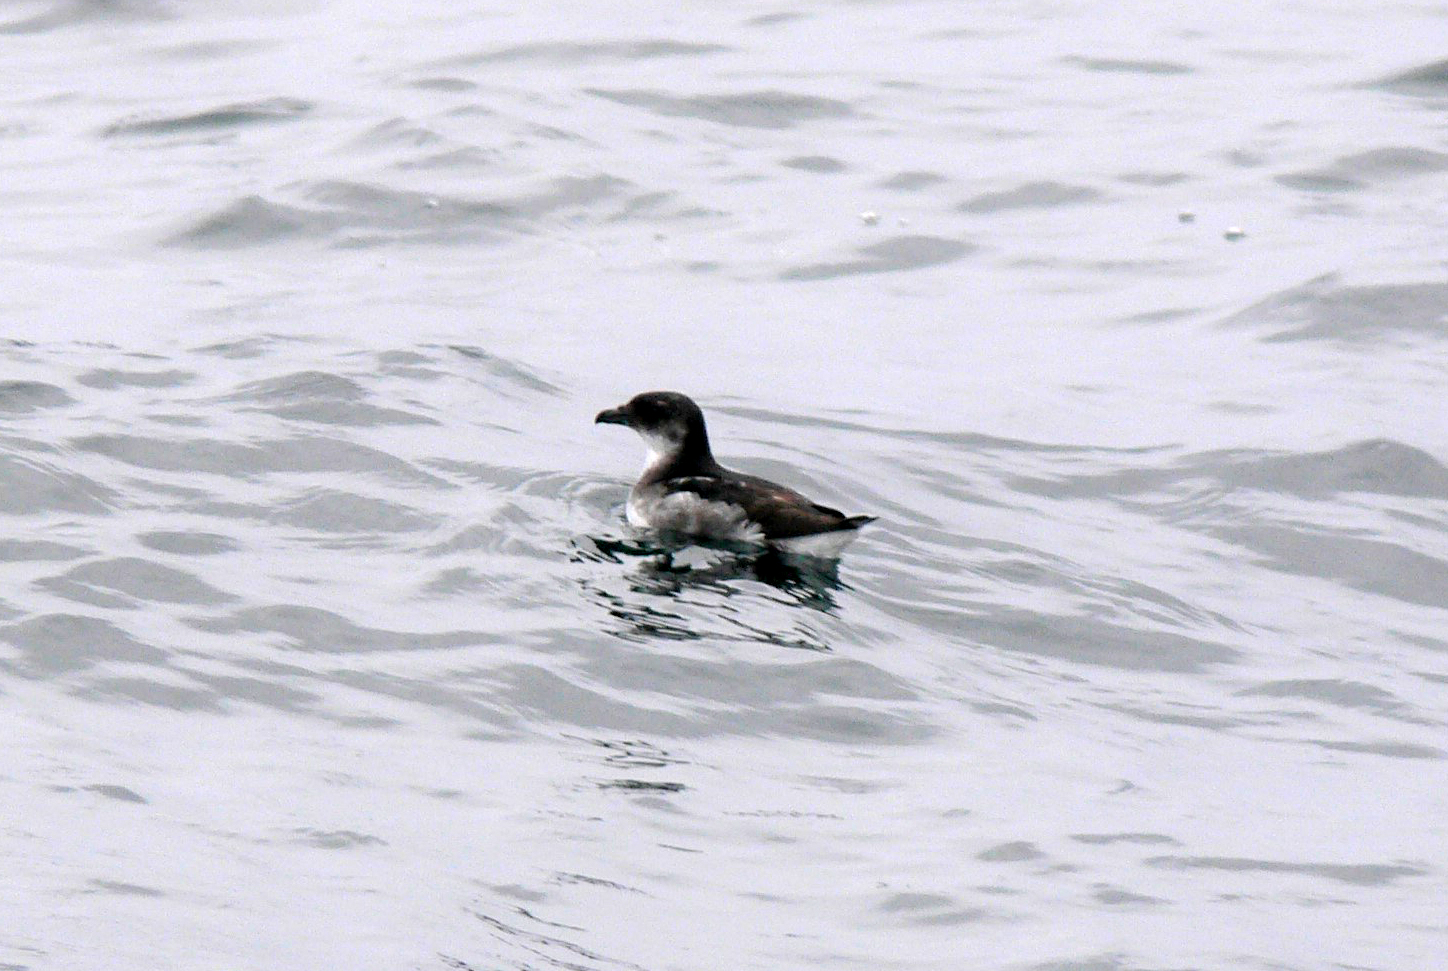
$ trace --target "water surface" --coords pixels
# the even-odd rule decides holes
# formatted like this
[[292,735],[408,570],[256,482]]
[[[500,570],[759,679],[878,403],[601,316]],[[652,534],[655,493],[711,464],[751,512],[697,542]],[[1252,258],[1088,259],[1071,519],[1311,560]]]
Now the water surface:
[[[1433,967],[1442,957],[1448,697],[1448,292],[1441,218],[1448,154],[1442,12],[1416,4],[1300,3],[1277,8],[1057,3],[572,4],[566,13],[482,4],[181,6],[86,1],[12,4],[0,11],[0,51],[11,68],[1,120],[0,572],[1,861],[0,967],[571,969],[1388,969]],[[838,564],[783,564],[695,549],[667,558],[621,519],[641,448],[591,415],[651,387],[684,390],[705,404],[720,457],[850,511],[880,516]]]

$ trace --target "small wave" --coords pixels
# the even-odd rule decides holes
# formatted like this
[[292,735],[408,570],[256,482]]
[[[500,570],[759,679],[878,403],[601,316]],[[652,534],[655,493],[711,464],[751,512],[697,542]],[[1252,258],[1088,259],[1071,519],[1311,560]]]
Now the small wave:
[[914,235],[895,237],[858,249],[859,258],[843,261],[811,264],[782,271],[779,275],[781,279],[798,281],[819,280],[866,274],[907,271],[941,265],[955,261],[975,251],[977,247],[963,241],[932,236]]
[[377,184],[329,180],[294,186],[308,206],[287,205],[253,195],[237,201],[165,240],[166,244],[204,248],[227,248],[263,245],[293,239],[332,239],[339,245],[355,246],[395,242],[441,243],[461,240],[490,241],[501,234],[531,231],[538,220],[559,213],[580,214],[623,196],[630,182],[607,175],[556,178],[542,190],[513,197],[485,200],[390,188]]
[[1385,147],[1342,157],[1325,167],[1280,175],[1274,179],[1280,184],[1293,188],[1317,192],[1337,192],[1358,189],[1394,180],[1448,171],[1448,154],[1414,147]]
[[43,540],[30,540],[0,539],[0,561],[5,563],[59,561],[75,560],[92,552],[82,547]]
[[450,76],[429,76],[408,81],[409,86],[419,90],[438,91],[452,93],[463,93],[477,90],[478,85],[474,82],[461,78]]
[[1437,282],[1344,286],[1336,275],[1326,275],[1272,295],[1219,321],[1218,327],[1251,327],[1268,329],[1267,341],[1321,340],[1376,341],[1390,335],[1409,335],[1433,338],[1448,336],[1443,320],[1448,311],[1448,284]]
[[363,400],[367,394],[358,382],[344,376],[324,371],[304,370],[250,382],[222,400],[261,403],[294,402],[298,400],[323,400],[353,402]]
[[9,450],[15,446],[6,442],[5,451],[0,451],[0,512],[9,515],[31,515],[44,512],[62,512],[92,515],[106,514],[119,501],[112,489],[79,473],[54,465],[43,459]]
[[302,652],[330,655],[341,654],[366,654],[384,652],[410,652],[499,643],[500,635],[481,631],[422,632],[384,629],[361,625],[329,610],[302,605],[274,604],[269,606],[247,607],[225,616],[187,619],[188,625],[207,632],[226,634],[272,634],[282,646]]
[[754,27],[770,27],[809,18],[810,14],[795,12],[778,12],[753,16],[743,21],[746,25]]
[[279,335],[261,335],[205,345],[195,348],[195,353],[232,360],[242,360],[259,358],[276,351],[290,343],[305,342],[306,339]]
[[354,138],[351,144],[358,148],[369,148],[401,146],[408,148],[428,148],[448,144],[448,139],[432,129],[417,124],[405,118],[391,118],[373,126]]
[[495,226],[512,215],[508,206],[497,202],[473,200],[391,188],[379,184],[343,181],[321,181],[302,186],[303,198],[326,207],[339,228],[396,229],[425,233],[476,227]]
[[455,169],[478,170],[490,168],[496,164],[498,160],[494,155],[485,150],[470,146],[463,146],[400,161],[395,164],[395,168],[402,171],[417,170],[438,170]]
[[1023,491],[1044,496],[1063,497],[1122,498],[1206,480],[1215,483],[1219,490],[1255,489],[1310,498],[1326,498],[1342,492],[1362,492],[1396,496],[1448,498],[1448,469],[1425,451],[1393,440],[1373,439],[1319,452],[1271,453],[1254,450],[1224,450],[1187,455],[1165,468],[1138,466],[1123,470],[1053,477],[1014,477],[1011,483]]
[[627,961],[613,959],[568,939],[567,935],[587,936],[581,928],[541,920],[528,911],[510,902],[507,908],[509,914],[518,914],[511,924],[478,910],[469,912],[486,929],[488,942],[481,957],[469,953],[469,961],[443,954],[439,957],[447,971],[489,971],[500,968],[514,968],[545,971],[647,971],[643,966]]
[[433,417],[413,411],[373,404],[365,401],[369,394],[357,382],[337,374],[317,371],[303,371],[250,383],[222,399],[250,406],[250,409],[292,420],[317,424],[362,427],[389,425],[434,425],[438,423]]
[[70,445],[80,451],[98,454],[137,468],[194,475],[209,474],[244,480],[275,472],[349,472],[415,484],[437,486],[446,484],[417,466],[385,451],[333,437],[309,435],[245,444],[225,439],[202,437],[185,439],[119,434],[86,435],[70,441]]
[[99,892],[126,897],[163,898],[169,896],[165,892],[150,887],[126,882],[94,878],[87,881],[87,886],[91,888],[91,892]]
[[613,61],[629,62],[667,57],[700,56],[731,51],[729,47],[716,44],[703,44],[662,39],[589,42],[540,42],[516,45],[465,55],[450,57],[434,63],[433,67],[461,67],[520,62],[533,62],[559,66],[574,66]]
[[1289,679],[1263,682],[1237,691],[1238,696],[1295,699],[1366,711],[1383,715],[1401,715],[1405,708],[1404,703],[1390,691],[1360,682],[1341,679]]
[[337,220],[329,214],[276,203],[252,194],[240,199],[164,241],[166,245],[191,246],[199,248],[231,248],[268,244],[294,238],[325,236],[337,228]]
[[[393,533],[418,533],[430,531],[441,524],[438,519],[395,501],[362,495],[350,491],[326,488],[314,488],[273,505],[260,508],[259,518],[322,533],[368,536]],[[234,514],[243,513],[242,507],[231,507]]]
[[982,193],[960,204],[958,210],[963,212],[985,214],[1028,208],[1052,208],[1093,202],[1102,196],[1098,190],[1085,186],[1065,184],[1051,181],[1029,182],[1008,190]]
[[0,34],[18,35],[39,33],[97,22],[145,22],[170,20],[174,15],[169,4],[158,0],[55,0],[50,10],[25,18],[0,24]]
[[1431,608],[1448,605],[1448,562],[1396,543],[1384,540],[1334,535],[1322,528],[1303,528],[1259,522],[1240,526],[1218,526],[1206,530],[1213,535],[1265,556],[1265,565],[1282,572],[1336,581],[1356,589]]
[[1363,886],[1385,886],[1403,878],[1427,875],[1430,871],[1418,866],[1398,864],[1372,864],[1315,863],[1235,857],[1160,856],[1147,859],[1145,863],[1150,866],[1180,870],[1213,870],[1231,872],[1261,872],[1304,876]]
[[388,843],[379,837],[350,830],[322,830],[310,827],[301,827],[291,831],[292,840],[302,845],[326,849],[346,849],[369,846],[384,846]]
[[174,388],[189,384],[197,378],[197,373],[188,370],[172,369],[157,371],[132,371],[109,368],[101,368],[88,371],[78,376],[75,382],[88,387],[106,390],[130,387],[149,388]]
[[153,49],[152,54],[156,57],[180,61],[223,61],[271,50],[281,46],[282,41],[250,39],[200,40],[163,45]]
[[74,399],[61,388],[44,382],[13,380],[0,382],[0,412],[19,413],[33,412],[42,409],[59,407],[73,403]]
[[1126,172],[1116,177],[1122,182],[1127,184],[1154,187],[1170,186],[1189,181],[1194,177],[1190,174],[1178,171],[1159,171],[1146,170]]
[[236,551],[240,546],[237,541],[229,537],[214,533],[178,530],[154,530],[137,534],[136,540],[146,548],[160,552],[188,556],[209,556]]
[[175,604],[214,605],[230,602],[237,599],[190,573],[137,557],[116,557],[82,564],[55,578],[39,581],[40,585],[60,595],[84,602],[95,602],[88,594],[94,592],[117,594],[132,601]]
[[782,167],[819,174],[838,174],[848,171],[849,166],[839,159],[824,155],[794,156],[780,162]]
[[136,639],[109,621],[96,617],[67,613],[49,613],[0,627],[0,641],[20,650],[19,660],[0,659],[0,667],[26,677],[46,678],[83,670],[108,662],[161,665],[167,662],[166,651]]
[[271,124],[298,119],[314,109],[313,103],[294,98],[278,97],[252,102],[230,104],[188,114],[141,119],[129,119],[114,123],[102,129],[101,134],[106,137],[143,135],[148,136],[221,131],[261,124]]
[[1042,613],[999,608],[980,613],[976,619],[983,636],[994,646],[1022,654],[1137,671],[1194,672],[1233,661],[1241,652],[1227,645],[1168,631],[1121,625],[1086,616],[1053,616]]
[[917,191],[947,182],[947,178],[939,173],[923,170],[905,170],[897,173],[879,182],[878,187],[886,189],[911,192]]
[[1412,446],[1386,439],[1372,439],[1326,451],[1253,457],[1252,453],[1209,453],[1196,467],[1201,471],[1214,470],[1224,485],[1282,491],[1308,497],[1344,492],[1362,492],[1399,496],[1418,496],[1448,499],[1448,468],[1428,453]]
[[914,892],[896,892],[886,895],[875,907],[889,921],[924,927],[938,928],[989,920],[1001,920],[1005,915],[995,909],[975,906],[965,906],[960,898],[950,894]]
[[480,347],[468,345],[450,345],[449,349],[466,358],[487,377],[501,381],[501,387],[490,381],[490,385],[500,390],[519,387],[533,392],[555,396],[562,395],[562,389],[515,362],[490,352]]
[[107,798],[126,803],[145,805],[150,804],[148,800],[128,787],[111,784],[92,784],[84,787],[85,791],[92,792]]
[[1194,73],[1194,69],[1186,65],[1173,61],[1103,58],[1071,55],[1061,58],[1062,62],[1093,72],[1139,74],[1155,76],[1172,75],[1182,75]]
[[1090,845],[1111,845],[1121,843],[1133,845],[1157,845],[1180,846],[1180,842],[1169,835],[1149,832],[1118,832],[1114,833],[1079,833],[1071,834],[1070,838],[1074,841]]
[[1448,759],[1448,752],[1437,746],[1391,740],[1377,741],[1364,741],[1307,739],[1308,743],[1331,751],[1377,755],[1391,758],[1437,760]]
[[1394,74],[1371,83],[1369,87],[1376,87],[1405,93],[1436,96],[1448,96],[1448,59],[1443,59],[1422,65]]
[[[1345,494],[1414,499],[1448,500],[1448,468],[1421,449],[1389,440],[1369,440],[1322,452],[1272,453],[1245,450],[1202,453],[1185,457],[1166,468],[1133,468],[1110,473],[1014,480],[1017,489],[1053,498],[1086,497],[1127,501],[1155,509],[1175,526],[1211,536],[1257,555],[1257,564],[1282,573],[1334,581],[1347,587],[1427,607],[1448,603],[1448,563],[1428,551],[1410,547],[1393,534],[1371,535],[1342,529],[1336,501]],[[1261,504],[1241,495],[1245,489],[1314,503],[1297,507],[1295,515],[1284,516],[1256,508]]]
[[691,118],[734,127],[773,129],[784,129],[808,122],[852,117],[855,111],[848,103],[834,99],[772,90],[733,94],[681,96],[643,89],[596,89],[585,89],[588,94],[620,104],[643,109],[662,116]]

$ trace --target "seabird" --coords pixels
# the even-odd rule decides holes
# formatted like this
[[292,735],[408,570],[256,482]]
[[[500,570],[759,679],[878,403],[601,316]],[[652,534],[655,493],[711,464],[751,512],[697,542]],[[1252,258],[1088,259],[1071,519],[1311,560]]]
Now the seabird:
[[600,411],[594,423],[620,424],[634,429],[644,440],[649,452],[643,473],[630,492],[626,516],[631,525],[718,540],[766,544],[786,552],[825,557],[834,557],[874,516],[847,516],[838,510],[812,502],[798,492],[765,479],[728,470],[715,461],[710,448],[703,413],[693,400],[677,392],[646,392],[617,408]]

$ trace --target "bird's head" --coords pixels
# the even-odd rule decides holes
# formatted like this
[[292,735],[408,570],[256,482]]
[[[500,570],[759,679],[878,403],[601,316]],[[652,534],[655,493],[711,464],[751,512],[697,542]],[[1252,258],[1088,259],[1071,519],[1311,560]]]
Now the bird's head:
[[685,448],[702,450],[702,454],[708,455],[707,437],[702,411],[692,399],[678,392],[656,391],[638,394],[622,406],[602,411],[595,418],[595,423],[618,424],[632,428],[643,438],[649,450],[649,465],[678,455]]

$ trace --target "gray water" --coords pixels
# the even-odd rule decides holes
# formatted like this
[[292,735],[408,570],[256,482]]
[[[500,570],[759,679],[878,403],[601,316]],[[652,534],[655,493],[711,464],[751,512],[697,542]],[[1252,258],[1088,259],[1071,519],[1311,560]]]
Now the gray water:
[[[1448,232],[1448,15],[1434,3],[746,3],[400,4],[60,0],[0,6],[0,313],[6,337],[0,386],[0,969],[147,969],[1031,969],[1035,971],[1429,969],[1448,961]],[[652,387],[685,390],[705,405],[720,456],[853,513],[880,516],[838,563],[786,567],[696,548],[667,561],[621,518],[640,443],[591,415]]]

